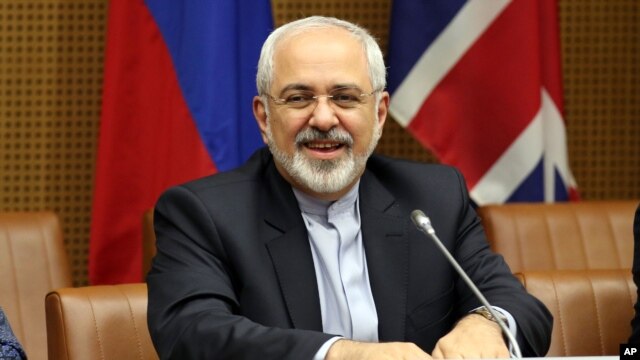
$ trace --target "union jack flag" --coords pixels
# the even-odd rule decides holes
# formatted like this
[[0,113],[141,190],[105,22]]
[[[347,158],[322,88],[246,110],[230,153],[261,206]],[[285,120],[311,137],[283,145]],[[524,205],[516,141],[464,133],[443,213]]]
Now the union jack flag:
[[569,167],[566,145],[565,123],[563,119],[562,81],[556,0],[394,0],[393,4],[388,59],[389,68],[390,114],[444,163],[456,166],[465,176],[472,199],[479,205],[517,201],[556,201],[578,198],[577,186]]

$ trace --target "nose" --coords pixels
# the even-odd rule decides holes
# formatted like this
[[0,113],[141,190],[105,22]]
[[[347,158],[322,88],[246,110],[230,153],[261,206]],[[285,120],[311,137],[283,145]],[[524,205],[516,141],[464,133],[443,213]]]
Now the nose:
[[339,123],[335,110],[331,104],[330,99],[326,96],[319,96],[316,100],[316,105],[311,114],[309,121],[309,125],[314,127],[322,131],[328,131]]

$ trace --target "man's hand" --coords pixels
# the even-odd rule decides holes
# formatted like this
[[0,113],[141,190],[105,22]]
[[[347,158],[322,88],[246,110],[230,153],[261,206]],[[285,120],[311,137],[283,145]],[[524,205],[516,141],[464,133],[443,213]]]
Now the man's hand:
[[438,341],[432,353],[433,358],[437,358],[441,359],[448,358],[509,358],[509,353],[508,348],[503,338],[501,330],[498,324],[477,314],[470,314],[461,319],[449,333]]
[[423,360],[432,359],[429,355],[423,351],[416,345],[412,343],[400,342],[378,343],[371,343],[359,342],[342,339],[337,341],[330,347],[325,359],[330,360],[356,359],[369,360]]

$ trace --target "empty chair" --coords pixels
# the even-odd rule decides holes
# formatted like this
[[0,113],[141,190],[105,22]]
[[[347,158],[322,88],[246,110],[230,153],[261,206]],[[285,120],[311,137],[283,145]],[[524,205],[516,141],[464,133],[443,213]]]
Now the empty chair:
[[147,308],[147,288],[145,283],[132,284],[93,286],[59,289],[48,294],[46,298],[46,308],[49,358],[60,360],[124,359],[133,359],[154,360],[158,358],[150,338],[146,320]]
[[545,304],[554,317],[551,345],[547,356],[584,356],[619,355],[619,344],[626,343],[631,331],[630,320],[633,315],[633,305],[636,299],[635,287],[629,270],[615,269],[607,270],[591,269],[589,270],[568,270],[528,271],[517,274],[526,289]]
[[567,203],[516,203],[484,206],[477,209],[493,250],[502,254],[514,273],[527,270],[576,269],[630,269],[632,264],[633,244],[632,228],[634,212],[638,204],[639,200],[626,200],[622,201],[586,201]]
[[57,216],[51,212],[14,212],[10,213],[0,213],[0,280],[0,305],[4,310],[16,336],[23,346],[30,360],[47,359],[46,343],[46,328],[44,302],[45,295],[55,288],[72,286],[72,282],[67,255],[64,246],[62,233]]

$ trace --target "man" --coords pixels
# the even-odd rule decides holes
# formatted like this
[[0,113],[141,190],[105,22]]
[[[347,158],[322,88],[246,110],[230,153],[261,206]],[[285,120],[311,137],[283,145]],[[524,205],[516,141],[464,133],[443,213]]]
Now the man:
[[254,113],[268,149],[259,150],[243,167],[170,189],[158,201],[154,216],[158,252],[148,277],[149,293],[148,320],[152,338],[162,359],[427,359],[432,357],[507,357],[509,353],[497,324],[473,311],[482,306],[435,246],[411,224],[409,215],[413,209],[422,209],[431,219],[444,243],[491,302],[510,320],[510,330],[516,333],[524,355],[544,356],[550,343],[551,316],[541,303],[526,293],[500,257],[490,252],[478,219],[470,205],[463,179],[454,168],[395,160],[371,155],[381,134],[390,98],[385,89],[385,69],[381,51],[368,32],[350,23],[331,18],[313,17],[290,23],[272,32],[263,47],[257,73],[258,94],[253,103]]
[[4,311],[0,307],[0,359],[15,359],[13,360],[27,359],[26,355],[19,342],[14,335]]

